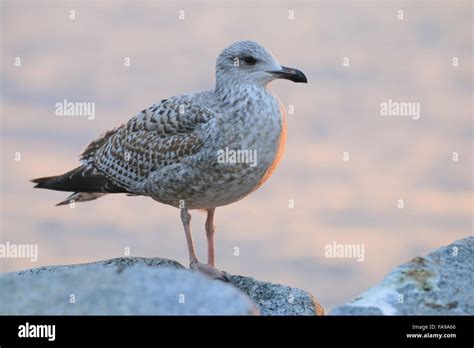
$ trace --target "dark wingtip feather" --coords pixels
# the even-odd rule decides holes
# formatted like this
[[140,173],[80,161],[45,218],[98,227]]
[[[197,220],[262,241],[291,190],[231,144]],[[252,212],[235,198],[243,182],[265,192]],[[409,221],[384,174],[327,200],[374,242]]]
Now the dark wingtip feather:
[[48,182],[49,181],[55,177],[40,177],[42,178],[38,178],[30,180],[30,182],[35,183],[37,184],[33,187],[36,188],[44,188]]
[[91,167],[83,165],[61,175],[33,179],[30,181],[37,184],[33,188],[42,188],[60,191],[75,192],[86,192],[109,193],[127,193],[127,190],[111,182],[102,174],[96,171]]

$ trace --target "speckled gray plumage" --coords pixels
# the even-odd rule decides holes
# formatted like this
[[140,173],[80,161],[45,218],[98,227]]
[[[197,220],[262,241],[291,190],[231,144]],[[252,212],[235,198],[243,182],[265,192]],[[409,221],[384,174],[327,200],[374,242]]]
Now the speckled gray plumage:
[[[231,74],[226,74],[225,68],[220,69],[218,59],[215,90],[172,97],[146,108],[125,124],[106,133],[87,147],[81,157],[84,164],[107,177],[110,182],[134,194],[149,196],[157,201],[177,207],[182,207],[183,201],[188,209],[207,209],[235,202],[259,187],[271,174],[281,154],[284,140],[284,115],[278,101],[264,85],[237,83]],[[252,167],[247,163],[218,163],[217,152],[225,148],[256,151],[258,164]],[[248,42],[248,50],[265,50],[260,46]],[[228,48],[220,57],[232,57],[233,51]]]

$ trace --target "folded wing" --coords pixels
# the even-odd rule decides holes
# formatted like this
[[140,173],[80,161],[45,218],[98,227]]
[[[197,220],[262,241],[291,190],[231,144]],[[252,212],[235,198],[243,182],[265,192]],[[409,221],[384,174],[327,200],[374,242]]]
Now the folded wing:
[[144,110],[125,124],[104,134],[98,139],[89,144],[81,155],[81,159],[85,165],[92,167],[102,174],[113,184],[132,192],[154,171],[162,167],[177,163],[187,156],[195,155],[202,148],[204,140],[196,130],[214,117],[213,112],[208,109],[191,96],[180,96],[164,100]]

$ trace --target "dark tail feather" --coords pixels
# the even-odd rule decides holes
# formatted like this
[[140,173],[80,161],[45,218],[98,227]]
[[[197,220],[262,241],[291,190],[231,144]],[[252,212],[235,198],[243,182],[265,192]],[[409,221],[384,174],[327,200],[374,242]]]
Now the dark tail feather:
[[56,176],[39,178],[31,180],[34,183],[36,183],[35,188],[41,188],[60,191],[77,192],[111,193],[128,193],[127,190],[114,184],[102,174],[98,172],[93,168],[83,165],[64,174]]

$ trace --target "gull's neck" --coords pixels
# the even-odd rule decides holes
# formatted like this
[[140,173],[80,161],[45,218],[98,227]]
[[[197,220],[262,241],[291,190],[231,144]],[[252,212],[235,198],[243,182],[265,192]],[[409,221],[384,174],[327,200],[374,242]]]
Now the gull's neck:
[[247,83],[238,81],[230,81],[226,80],[225,83],[218,79],[215,88],[214,92],[216,96],[219,100],[223,102],[227,102],[231,99],[249,97],[267,94],[269,91],[266,86],[267,85],[263,85],[252,83]]

